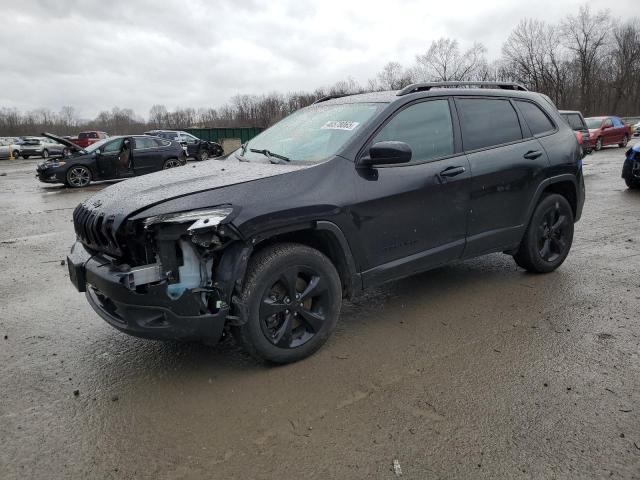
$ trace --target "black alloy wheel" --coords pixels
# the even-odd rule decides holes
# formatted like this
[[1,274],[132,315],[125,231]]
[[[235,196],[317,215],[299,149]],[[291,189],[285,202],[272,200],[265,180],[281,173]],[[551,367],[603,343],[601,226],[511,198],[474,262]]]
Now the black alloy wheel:
[[91,174],[90,170],[86,166],[78,165],[74,166],[68,170],[66,175],[67,185],[68,185],[74,188],[79,188],[87,186],[91,181]]
[[547,273],[556,269],[564,262],[571,248],[574,230],[574,217],[572,207],[564,196],[557,194],[547,194],[540,201],[535,209],[517,252],[513,255],[516,263],[530,272]]
[[329,309],[330,294],[328,296],[328,286],[319,273],[307,267],[301,266],[294,266],[282,272],[271,286],[267,288],[263,296],[259,312],[262,331],[266,338],[274,345],[280,348],[295,348],[307,342],[315,335],[320,332],[326,320],[326,313]]
[[553,262],[565,252],[567,245],[566,237],[568,220],[567,216],[562,214],[559,203],[550,207],[545,213],[541,222],[538,227],[538,249],[541,258],[548,262]]
[[232,327],[233,334],[246,351],[260,361],[283,364],[300,360],[314,353],[324,344],[336,326],[342,302],[342,290],[340,276],[329,258],[317,250],[305,245],[290,243],[283,243],[266,247],[254,255],[250,260],[239,305],[246,306],[241,325]]

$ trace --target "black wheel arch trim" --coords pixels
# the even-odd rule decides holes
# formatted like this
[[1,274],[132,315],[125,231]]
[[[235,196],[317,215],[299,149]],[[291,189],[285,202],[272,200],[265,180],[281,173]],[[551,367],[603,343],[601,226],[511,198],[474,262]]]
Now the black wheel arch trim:
[[583,201],[580,194],[580,187],[578,183],[578,180],[574,174],[567,173],[547,178],[539,184],[531,202],[530,202],[525,219],[524,225],[528,225],[529,222],[533,214],[535,208],[539,202],[544,192],[549,186],[560,183],[569,182],[573,185],[576,201],[576,214],[574,219],[574,223],[578,221],[580,217],[582,208],[581,203]]

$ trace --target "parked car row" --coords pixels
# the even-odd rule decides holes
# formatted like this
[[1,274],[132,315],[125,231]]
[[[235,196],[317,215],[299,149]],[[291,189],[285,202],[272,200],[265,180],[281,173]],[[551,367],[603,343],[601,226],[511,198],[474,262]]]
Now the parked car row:
[[36,170],[37,179],[45,183],[63,183],[73,188],[85,187],[95,180],[124,179],[186,164],[186,155],[180,143],[162,138],[145,135],[118,136],[108,137],[81,148],[71,141],[48,133],[42,133],[47,137],[66,146],[71,154],[61,159],[53,159],[40,163]]
[[67,156],[70,152],[70,148],[50,138],[42,137],[5,137],[0,139],[0,158],[17,158],[21,157],[27,159],[33,156],[38,156],[46,159],[52,156]]

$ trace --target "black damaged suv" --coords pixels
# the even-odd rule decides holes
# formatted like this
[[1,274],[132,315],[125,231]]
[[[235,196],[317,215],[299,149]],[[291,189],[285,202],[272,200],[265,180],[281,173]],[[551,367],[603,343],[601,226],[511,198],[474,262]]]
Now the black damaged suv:
[[324,99],[293,114],[251,140],[225,160],[140,177],[107,188],[78,206],[73,215],[77,238],[68,260],[71,279],[99,315],[117,329],[141,337],[216,341],[229,330],[251,354],[262,360],[283,363],[299,360],[315,352],[335,329],[343,299],[372,286],[459,260],[498,251],[513,255],[517,264],[532,272],[551,272],[564,262],[571,246],[575,222],[580,218],[585,195],[580,148],[574,134],[548,98],[515,84],[483,83],[414,84],[402,90]]

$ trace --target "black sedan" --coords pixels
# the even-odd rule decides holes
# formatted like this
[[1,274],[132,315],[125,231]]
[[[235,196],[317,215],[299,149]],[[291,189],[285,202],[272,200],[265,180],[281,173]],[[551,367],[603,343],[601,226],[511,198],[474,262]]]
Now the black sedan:
[[40,181],[47,183],[63,183],[73,188],[85,187],[92,181],[99,180],[122,179],[145,174],[186,164],[186,156],[180,143],[156,137],[144,135],[116,136],[101,140],[83,149],[65,139],[46,133],[42,135],[53,139],[68,146],[71,153],[67,158],[50,160],[37,165],[37,176]]

